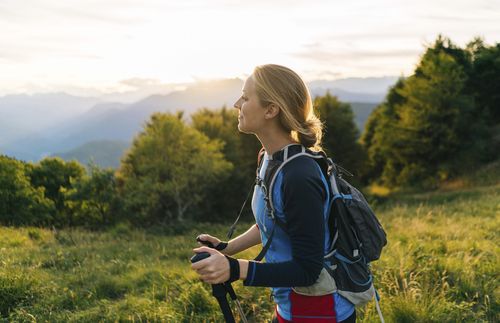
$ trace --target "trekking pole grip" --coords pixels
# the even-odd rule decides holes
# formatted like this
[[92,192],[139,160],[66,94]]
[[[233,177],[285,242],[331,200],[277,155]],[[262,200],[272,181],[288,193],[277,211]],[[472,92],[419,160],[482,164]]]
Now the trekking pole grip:
[[190,261],[192,262],[190,263],[195,263],[202,260],[207,258],[210,257],[210,253],[206,252],[200,252],[202,253],[197,253],[191,257]]

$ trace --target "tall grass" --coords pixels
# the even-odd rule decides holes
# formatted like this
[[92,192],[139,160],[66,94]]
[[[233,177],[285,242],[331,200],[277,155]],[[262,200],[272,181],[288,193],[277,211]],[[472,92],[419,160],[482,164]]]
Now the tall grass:
[[[204,232],[209,232],[223,237],[227,226],[195,223],[188,226],[144,231],[123,224],[104,232],[92,232],[81,230],[54,231],[37,228],[0,228],[0,316],[6,322],[222,322],[222,316],[208,286],[200,282],[188,266],[195,235]],[[387,322],[500,322],[499,292],[500,185],[453,192],[399,195],[376,209],[388,234],[389,242],[380,260],[374,263],[375,283],[381,298],[381,305]],[[253,322],[265,322],[274,308],[267,288],[246,288],[235,282],[236,290],[242,301],[243,308]],[[360,322],[374,322],[378,320],[374,304],[370,304],[358,311]],[[255,248],[239,256],[251,257],[260,250]],[[249,223],[240,225],[240,232],[246,229]]]

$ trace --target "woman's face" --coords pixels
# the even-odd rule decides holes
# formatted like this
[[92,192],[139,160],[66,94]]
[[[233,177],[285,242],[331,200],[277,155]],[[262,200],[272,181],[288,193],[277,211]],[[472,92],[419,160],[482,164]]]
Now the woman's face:
[[239,110],[238,125],[239,132],[257,134],[262,127],[264,126],[266,109],[261,105],[254,86],[253,76],[251,75],[245,82],[242,92],[242,96],[234,103],[234,107]]

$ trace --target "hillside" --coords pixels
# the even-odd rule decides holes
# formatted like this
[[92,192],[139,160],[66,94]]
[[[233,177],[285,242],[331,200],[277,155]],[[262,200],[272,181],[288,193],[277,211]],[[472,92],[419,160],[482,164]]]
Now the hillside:
[[64,153],[57,153],[52,156],[58,156],[65,160],[76,160],[85,165],[92,161],[93,162],[101,167],[109,167],[118,168],[121,157],[124,155],[125,150],[130,146],[129,142],[106,140],[96,141],[89,142],[76,148]]
[[[136,229],[123,223],[107,231],[93,232],[77,229],[56,231],[37,228],[0,228],[0,314],[5,321],[49,321],[56,322],[79,321],[91,322],[104,321],[147,321],[188,322],[221,321],[221,314],[208,286],[200,282],[189,268],[189,258],[195,245],[194,237],[202,231],[223,237],[229,225],[217,225],[202,223],[187,223],[182,228],[160,227],[148,230]],[[425,195],[412,194],[388,202],[375,210],[388,234],[388,243],[379,261],[373,263],[376,286],[381,297],[381,307],[387,322],[498,322],[500,318],[500,306],[497,298],[500,245],[498,230],[500,223],[500,189],[498,185],[471,188],[464,191],[444,192],[440,191]],[[234,283],[246,315],[258,323],[268,319],[273,308],[268,289],[243,287],[241,283]],[[378,322],[378,317],[373,302],[357,312],[361,322]],[[245,258],[255,255],[260,249],[255,248],[238,256]],[[249,224],[241,223],[237,232],[243,232]]]
[[[231,107],[242,88],[242,80],[238,79],[193,83],[182,90],[174,91],[164,95],[152,95],[131,104],[107,102],[96,102],[97,99],[81,98],[82,104],[73,103],[65,105],[56,105],[57,109],[45,107],[56,99],[60,102],[69,102],[69,98],[77,100],[73,97],[66,98],[65,94],[46,96],[51,99],[44,104],[43,96],[22,96],[16,99],[23,104],[17,108],[11,104],[14,100],[9,97],[0,97],[0,152],[24,160],[36,161],[43,157],[71,150],[90,141],[109,140],[130,142],[153,112],[174,112],[182,109],[187,116],[201,107],[218,108],[224,105]],[[311,94],[321,95],[329,91],[345,102],[354,102],[353,107],[356,117],[356,124],[362,128],[370,109],[383,99],[390,83],[397,78],[377,78],[311,82]],[[36,98],[40,101],[37,106],[34,102]],[[363,94],[362,90],[372,91]]]

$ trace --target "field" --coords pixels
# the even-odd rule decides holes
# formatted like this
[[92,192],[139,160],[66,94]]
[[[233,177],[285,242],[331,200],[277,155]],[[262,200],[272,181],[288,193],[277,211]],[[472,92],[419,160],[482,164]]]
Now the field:
[[[181,228],[138,229],[122,224],[102,232],[91,232],[83,230],[55,230],[36,228],[12,228],[0,227],[0,316],[6,322],[222,322],[222,317],[207,285],[198,281],[189,267],[189,259],[196,235],[202,232],[209,232],[224,237],[227,225],[199,224],[187,224]],[[500,322],[500,260],[500,185],[494,185],[443,192],[397,195],[389,200],[377,203],[376,209],[388,235],[389,243],[379,261],[373,264],[376,279],[375,283],[381,296],[381,305],[387,322]],[[269,299],[269,291],[264,288],[245,288],[238,282],[236,288],[248,317],[254,322],[265,322],[273,307]],[[360,322],[376,322],[378,318],[373,303],[358,311]],[[239,256],[250,257],[259,251],[255,249]],[[239,225],[240,232],[247,228],[248,223]]]

